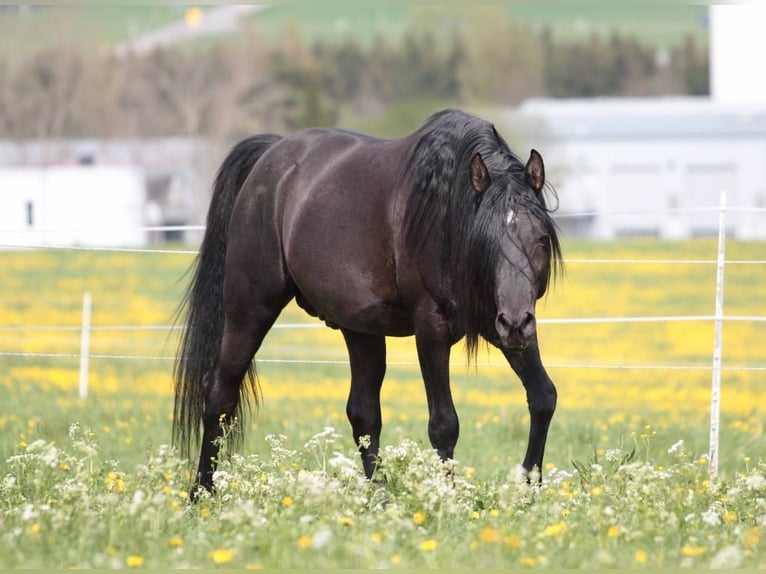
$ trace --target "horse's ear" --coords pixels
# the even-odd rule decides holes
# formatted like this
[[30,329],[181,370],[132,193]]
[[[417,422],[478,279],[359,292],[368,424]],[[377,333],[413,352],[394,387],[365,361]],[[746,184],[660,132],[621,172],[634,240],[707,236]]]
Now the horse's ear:
[[489,174],[487,168],[482,159],[481,155],[477,152],[473,157],[470,165],[471,179],[472,185],[477,195],[481,195],[487,188],[489,184]]
[[525,176],[527,182],[537,195],[541,192],[545,182],[545,170],[543,160],[540,154],[532,148],[529,159],[525,167]]

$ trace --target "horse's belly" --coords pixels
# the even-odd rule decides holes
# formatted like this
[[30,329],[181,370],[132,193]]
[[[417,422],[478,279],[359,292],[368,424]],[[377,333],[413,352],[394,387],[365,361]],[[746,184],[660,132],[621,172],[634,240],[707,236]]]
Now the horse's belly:
[[296,297],[296,303],[310,315],[318,318],[326,323],[331,328],[343,328],[358,332],[377,335],[394,336],[408,336],[414,334],[414,329],[411,316],[407,310],[397,302],[381,301],[363,304],[358,302],[348,301],[329,301],[322,305],[315,305],[300,292]]

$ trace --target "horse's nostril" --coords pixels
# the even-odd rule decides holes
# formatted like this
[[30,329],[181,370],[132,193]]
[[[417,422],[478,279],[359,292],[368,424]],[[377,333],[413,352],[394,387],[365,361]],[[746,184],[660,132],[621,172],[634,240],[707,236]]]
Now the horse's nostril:
[[524,344],[534,335],[536,328],[536,319],[534,314],[529,312],[524,312],[515,320],[510,320],[507,314],[500,312],[496,318],[496,327],[498,335],[507,343]]
[[496,320],[496,327],[498,334],[502,337],[507,337],[511,331],[512,327],[511,322],[507,318],[505,314],[501,312],[497,315]]
[[520,325],[520,330],[522,334],[526,337],[530,337],[534,334],[536,327],[536,320],[534,314],[527,312],[524,316]]

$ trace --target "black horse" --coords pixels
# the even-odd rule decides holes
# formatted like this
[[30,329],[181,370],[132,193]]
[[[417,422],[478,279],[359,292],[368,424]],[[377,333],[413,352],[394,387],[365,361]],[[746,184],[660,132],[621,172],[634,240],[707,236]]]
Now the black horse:
[[346,410],[368,479],[375,471],[381,428],[380,391],[386,368],[386,336],[414,336],[428,401],[430,442],[444,460],[452,457],[460,428],[449,385],[450,348],[465,336],[469,358],[474,358],[480,336],[500,349],[525,386],[531,419],[528,446],[523,465],[526,469],[541,468],[548,429],[556,404],[556,391],[541,362],[536,333],[535,306],[562,260],[556,230],[543,196],[545,178],[542,157],[533,149],[526,164],[519,160],[490,123],[460,111],[446,110],[432,116],[419,130],[400,140],[385,140],[338,129],[308,129],[287,137],[257,134],[235,145],[217,174],[205,232],[194,274],[179,311],[186,321],[175,368],[174,440],[186,455],[203,430],[196,485],[211,490],[222,421],[237,415],[245,401],[258,399],[253,366],[254,355],[283,308],[294,298],[307,313],[342,331],[348,350],[352,378]]

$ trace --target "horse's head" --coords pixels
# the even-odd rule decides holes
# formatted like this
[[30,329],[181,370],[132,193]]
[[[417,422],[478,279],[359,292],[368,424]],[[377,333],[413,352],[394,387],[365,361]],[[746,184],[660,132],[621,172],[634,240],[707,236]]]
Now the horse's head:
[[535,302],[545,293],[554,267],[559,259],[559,245],[554,224],[546,208],[542,195],[545,182],[545,172],[542,157],[533,149],[523,171],[523,177],[516,170],[490,174],[479,153],[471,161],[471,183],[475,192],[490,204],[483,210],[488,214],[482,219],[493,222],[490,228],[494,241],[484,269],[485,290],[491,282],[493,294],[484,290],[483,297],[489,299],[492,295],[494,306],[487,300],[483,305],[480,334],[497,346],[509,350],[522,350],[529,346],[536,332]]

